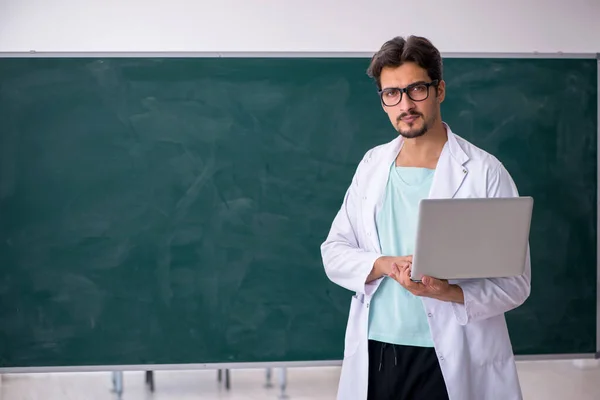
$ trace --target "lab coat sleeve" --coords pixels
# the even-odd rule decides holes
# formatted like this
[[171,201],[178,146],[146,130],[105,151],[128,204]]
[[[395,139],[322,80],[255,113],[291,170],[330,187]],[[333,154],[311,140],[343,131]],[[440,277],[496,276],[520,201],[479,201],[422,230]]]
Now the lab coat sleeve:
[[359,216],[358,209],[360,205],[359,191],[360,179],[360,164],[347,190],[341,206],[334,219],[329,233],[321,248],[322,258],[326,274],[331,281],[340,286],[355,292],[365,294],[372,285],[364,283],[373,267],[375,261],[381,254],[365,250],[360,246],[359,233],[360,225],[358,221]]
[[[523,304],[530,294],[531,271],[529,247],[528,249],[524,274],[518,277],[469,280],[462,281],[458,283],[464,293],[464,304],[452,303],[455,316],[460,325],[465,325],[470,322],[482,320],[505,313]],[[519,196],[518,192],[513,180],[504,166],[500,164],[495,170],[491,172],[488,181],[488,197],[515,197]]]

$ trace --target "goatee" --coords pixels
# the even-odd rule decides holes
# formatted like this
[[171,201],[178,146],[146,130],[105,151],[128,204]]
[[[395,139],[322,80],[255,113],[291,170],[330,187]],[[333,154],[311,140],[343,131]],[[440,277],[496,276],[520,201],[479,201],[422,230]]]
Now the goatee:
[[424,135],[428,130],[428,125],[424,124],[421,129],[414,131],[416,130],[407,130],[397,129],[398,133],[405,138],[410,139],[419,137]]
[[403,113],[397,117],[397,123],[400,123],[404,117],[409,116],[418,116],[424,119],[423,125],[420,129],[416,130],[411,129],[407,130],[403,130],[398,125],[397,129],[398,133],[405,138],[409,139],[416,138],[422,136],[427,132],[429,127],[427,123],[423,117],[420,113],[412,112],[407,113]]

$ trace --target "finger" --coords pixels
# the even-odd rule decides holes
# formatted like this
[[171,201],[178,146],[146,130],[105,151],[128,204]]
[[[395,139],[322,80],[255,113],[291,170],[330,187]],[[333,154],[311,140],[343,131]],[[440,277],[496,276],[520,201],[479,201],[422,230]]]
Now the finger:
[[436,283],[435,283],[433,278],[428,276],[423,276],[422,279],[422,283],[426,286],[431,287],[435,286]]
[[400,271],[397,264],[395,263],[393,263],[391,267],[390,275],[389,276],[396,280],[398,280],[400,273]]
[[443,287],[443,282],[440,280],[428,276],[424,276],[422,279],[422,283],[428,288],[435,291],[441,290]]
[[392,272],[392,273],[391,277],[397,281],[400,284],[405,287],[406,287],[406,274],[405,272],[406,270],[403,265],[398,265],[397,263],[393,263],[391,268]]
[[412,263],[412,258],[408,256],[398,256],[400,257],[395,257],[395,262],[399,265],[403,265],[406,263]]
[[410,281],[410,265],[406,264],[404,264],[401,268],[401,273],[403,277]]
[[412,265],[410,264],[406,264],[406,266],[403,271],[404,275],[405,274],[407,281],[411,283],[415,283],[411,278]]
[[417,282],[412,281],[410,273],[410,268],[405,268],[402,272],[402,277],[401,275],[402,282],[401,282],[404,287],[408,290],[412,292],[415,291],[420,291],[423,289],[423,285]]
[[404,263],[412,264],[412,257],[408,256],[403,256],[405,257],[399,257],[399,260],[398,260],[400,264],[406,264]]
[[417,296],[421,296],[426,295],[429,291],[422,283],[410,281],[410,283],[406,289],[410,291],[413,295]]

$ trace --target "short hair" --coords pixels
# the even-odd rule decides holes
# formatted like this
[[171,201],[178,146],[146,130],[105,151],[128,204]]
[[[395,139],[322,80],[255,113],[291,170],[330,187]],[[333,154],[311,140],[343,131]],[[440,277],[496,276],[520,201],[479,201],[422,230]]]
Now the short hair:
[[398,67],[407,62],[413,62],[425,69],[432,80],[442,80],[443,70],[442,58],[440,53],[436,47],[426,38],[417,36],[409,36],[405,39],[399,36],[385,42],[377,53],[375,53],[367,70],[367,75],[375,80],[379,89],[381,89],[380,75],[384,67]]

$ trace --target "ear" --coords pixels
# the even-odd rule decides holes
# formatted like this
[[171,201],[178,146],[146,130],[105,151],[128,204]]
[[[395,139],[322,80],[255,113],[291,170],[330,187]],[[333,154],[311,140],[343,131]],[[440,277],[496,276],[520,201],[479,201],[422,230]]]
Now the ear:
[[444,101],[445,97],[445,81],[443,80],[441,80],[438,85],[437,90],[437,98],[439,103],[441,103]]

